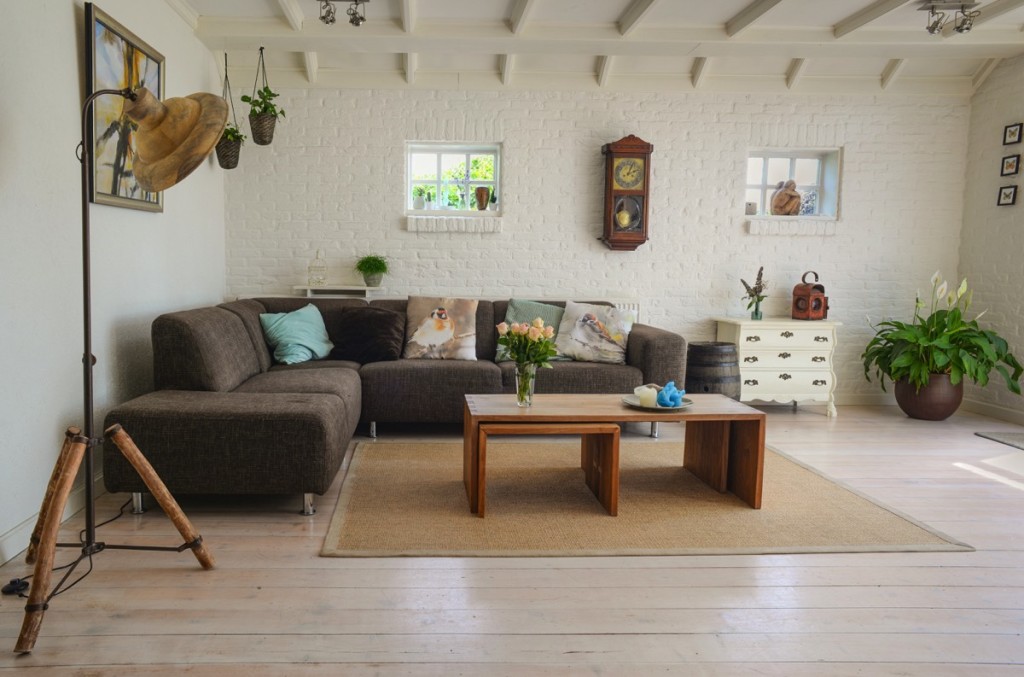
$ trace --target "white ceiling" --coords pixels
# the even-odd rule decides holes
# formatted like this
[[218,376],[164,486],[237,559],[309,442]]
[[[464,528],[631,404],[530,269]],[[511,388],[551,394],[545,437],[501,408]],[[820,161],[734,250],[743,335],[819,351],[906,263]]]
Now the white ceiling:
[[320,0],[167,0],[211,50],[228,54],[233,90],[245,89],[254,77],[259,46],[264,46],[270,84],[275,88],[296,87],[456,88],[463,89],[535,88],[606,90],[853,92],[918,92],[970,94],[1001,60],[1024,54],[1024,0],[983,0],[973,31],[931,36],[924,29],[928,13],[917,10],[921,0],[370,0],[365,6],[366,23],[358,28],[347,23],[348,0],[335,0],[339,22],[330,27],[319,21]]

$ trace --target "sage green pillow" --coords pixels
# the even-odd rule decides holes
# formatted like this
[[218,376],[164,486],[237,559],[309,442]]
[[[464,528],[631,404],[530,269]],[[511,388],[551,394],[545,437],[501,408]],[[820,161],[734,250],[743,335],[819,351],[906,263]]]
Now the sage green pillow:
[[[553,339],[557,337],[557,333],[564,311],[561,307],[533,301],[517,299],[510,299],[504,321],[510,325],[514,322],[519,323],[531,323],[535,318],[540,317],[546,325],[552,326],[556,333]],[[498,344],[496,353],[495,362],[507,361],[511,359],[505,346]],[[564,356],[557,355],[551,358],[552,361],[567,360]]]
[[334,347],[328,336],[322,315],[316,306],[311,304],[289,313],[260,313],[260,320],[266,341],[272,347],[275,361],[284,364],[295,364],[326,357]]

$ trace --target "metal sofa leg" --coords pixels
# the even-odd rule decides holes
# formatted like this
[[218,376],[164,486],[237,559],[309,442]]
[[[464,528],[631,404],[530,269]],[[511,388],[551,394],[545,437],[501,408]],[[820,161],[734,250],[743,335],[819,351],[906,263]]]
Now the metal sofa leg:
[[650,437],[655,438],[659,438],[659,422],[651,422]]
[[317,513],[314,504],[314,493],[303,493],[303,508],[300,514],[304,516],[311,516]]
[[143,514],[145,510],[143,503],[143,494],[140,492],[133,492],[131,495],[131,501],[132,505],[131,510],[131,514]]
[[376,422],[372,420],[369,424],[369,437],[372,439],[376,439],[377,435],[376,426]]

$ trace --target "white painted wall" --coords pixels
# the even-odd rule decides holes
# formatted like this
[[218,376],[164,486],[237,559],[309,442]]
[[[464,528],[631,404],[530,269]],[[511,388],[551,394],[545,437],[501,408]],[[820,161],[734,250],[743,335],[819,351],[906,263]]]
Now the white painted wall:
[[[1024,153],[1024,143],[1002,146],[1004,126],[1024,121],[1024,56],[1003,63],[993,72],[972,99],[968,162],[968,180],[966,185],[960,260],[960,271],[975,291],[973,310],[986,312],[980,323],[995,330],[1008,341],[1018,359],[1024,360],[1024,206],[1024,193],[1019,191],[1016,206],[996,206],[997,192],[1000,186],[1017,185],[1024,192],[1024,173],[1009,177],[1000,177],[1001,159],[1005,156]],[[971,385],[964,396],[990,406],[1016,413],[1015,418],[1024,424],[1022,398],[1005,389],[1001,376],[993,372],[993,380],[985,390]]]
[[[838,350],[840,402],[878,401],[884,396],[876,384],[865,382],[859,356],[871,333],[864,317],[911,316],[916,289],[926,287],[933,270],[956,271],[966,165],[968,100],[948,97],[599,93],[285,90],[281,99],[287,114],[271,147],[244,146],[239,169],[227,176],[229,294],[285,293],[305,280],[305,267],[319,245],[327,248],[332,281],[357,281],[349,269],[359,253],[378,252],[391,257],[393,271],[384,282],[390,295],[415,293],[574,298],[602,296],[642,298],[646,322],[680,332],[690,340],[714,339],[713,315],[743,313],[741,277],[752,280],[761,264],[771,285],[765,313],[788,316],[791,291],[804,271],[817,270],[831,300],[830,318],[841,321]],[[503,142],[502,233],[409,233],[404,222],[404,142],[410,140],[483,140]],[[833,236],[749,235],[743,211],[746,153],[752,147],[844,147],[841,219]],[[632,133],[654,144],[650,242],[633,253],[613,252],[600,243],[603,178],[601,145]]]
[[[0,91],[6,92],[0,110],[0,215],[2,227],[0,306],[3,312],[0,335],[3,358],[0,417],[0,563],[11,558],[26,545],[67,425],[82,425],[82,320],[80,166],[74,153],[80,137],[80,108],[84,95],[84,4],[73,0],[44,0],[10,4],[0,28]],[[163,311],[218,302],[223,298],[225,273],[223,173],[211,159],[181,184],[166,192],[164,213],[155,214],[100,205],[92,205],[94,342],[98,428],[106,408],[152,389],[149,327],[153,317]],[[164,0],[103,0],[101,8],[166,56],[166,95],[183,95],[199,90],[221,92],[215,59]]]

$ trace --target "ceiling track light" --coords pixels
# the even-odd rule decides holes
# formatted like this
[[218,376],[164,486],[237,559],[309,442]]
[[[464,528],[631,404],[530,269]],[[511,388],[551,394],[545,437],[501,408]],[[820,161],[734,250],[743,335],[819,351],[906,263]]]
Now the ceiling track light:
[[[980,16],[981,12],[974,9],[980,2],[942,2],[935,0],[922,0],[918,9],[929,13],[926,23],[926,31],[932,35],[941,35],[948,24],[953,20],[953,30],[961,34],[969,32],[973,27],[975,20]],[[947,11],[956,13],[952,18],[947,15]]]
[[[365,4],[371,0],[352,0],[349,7],[346,12],[350,24],[357,27],[362,25],[366,21],[365,12]],[[333,2],[342,0],[318,0],[320,7],[320,21],[327,25],[333,25],[336,21],[336,9]]]

